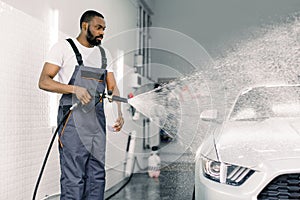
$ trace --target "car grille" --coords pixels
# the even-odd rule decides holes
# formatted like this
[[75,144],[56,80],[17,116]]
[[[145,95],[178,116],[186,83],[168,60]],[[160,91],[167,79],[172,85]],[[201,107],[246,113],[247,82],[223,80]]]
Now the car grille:
[[284,174],[286,175],[281,175],[272,180],[262,191],[258,196],[258,200],[283,200],[287,199],[292,200],[299,200],[300,198],[300,174]]

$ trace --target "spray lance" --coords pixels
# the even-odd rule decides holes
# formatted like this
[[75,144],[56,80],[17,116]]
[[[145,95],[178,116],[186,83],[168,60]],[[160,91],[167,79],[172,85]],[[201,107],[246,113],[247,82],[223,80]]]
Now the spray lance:
[[[50,153],[55,139],[58,132],[61,126],[66,120],[71,111],[77,108],[78,108],[79,105],[81,105],[80,100],[72,105],[67,113],[63,116],[56,129],[53,135],[46,153],[37,181],[35,187],[32,200],[35,200],[36,198],[37,193],[39,185],[48,159]],[[100,97],[105,98],[107,98],[109,101],[110,102],[116,101],[124,103],[128,103],[128,100],[129,99],[118,96],[112,94],[114,93],[110,90],[109,89],[106,95],[105,93]]]
[[110,90],[108,90],[108,94],[105,94],[105,92],[103,97],[108,99],[110,103],[111,102],[116,101],[126,103],[128,103],[128,99],[127,98],[119,97],[121,96],[112,95],[112,91]]

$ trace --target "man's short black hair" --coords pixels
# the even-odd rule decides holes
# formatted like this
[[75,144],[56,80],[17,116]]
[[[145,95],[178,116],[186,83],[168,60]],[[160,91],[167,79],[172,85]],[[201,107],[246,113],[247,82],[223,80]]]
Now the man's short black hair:
[[89,23],[95,16],[100,17],[104,19],[104,16],[100,13],[96,11],[92,10],[88,10],[84,12],[80,19],[80,29],[82,29],[82,24],[83,22],[87,22]]

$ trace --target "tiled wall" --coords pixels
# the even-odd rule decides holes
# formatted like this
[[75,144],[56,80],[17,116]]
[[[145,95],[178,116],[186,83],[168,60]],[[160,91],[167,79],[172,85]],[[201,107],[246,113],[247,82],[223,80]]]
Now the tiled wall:
[[[39,21],[19,11],[0,1],[0,22],[1,26],[0,39],[0,145],[0,200],[31,199],[32,192],[49,142],[52,135],[51,131],[49,115],[50,110],[49,103],[49,94],[38,89],[38,80],[42,67],[45,54],[49,48],[49,32],[46,25]],[[59,169],[57,153],[57,144],[55,143],[40,186],[39,197],[43,197],[47,194],[52,194],[59,191]]]
[[[31,199],[37,177],[52,135],[53,115],[53,110],[57,109],[50,94],[38,89],[38,80],[42,67],[44,58],[53,42],[53,31],[49,30],[50,23],[43,22],[0,1],[0,22],[1,26],[0,37],[0,150],[0,200],[8,200]],[[128,105],[123,105],[123,111],[125,122],[122,132],[118,133],[107,132],[107,153],[106,158],[107,177],[106,186],[107,190],[124,179],[124,169],[123,162],[125,158],[128,133],[134,130],[137,132],[136,152],[142,151],[142,122],[132,122]],[[37,200],[47,195],[59,193],[59,179],[60,173],[58,160],[57,143],[56,140],[41,182]],[[107,13],[109,21],[118,24],[113,26],[120,28],[119,19],[114,18],[117,9],[118,13],[125,13],[119,16],[127,15],[123,29],[132,28],[136,26],[136,7],[129,2],[123,1],[119,5],[110,2],[108,6],[113,6],[114,10],[108,9]],[[119,43],[110,45],[110,50],[113,55],[120,49],[134,48],[136,39],[132,37],[133,41],[123,46]],[[112,125],[116,117],[116,109],[112,108],[112,104],[108,103],[106,111],[108,125]],[[59,13],[69,12],[69,3],[66,7],[59,3]],[[125,85],[122,93],[125,97],[132,90],[131,86]],[[65,23],[66,15],[59,17],[61,23],[60,27],[69,26]],[[17,7],[23,11],[22,7],[28,8],[26,3],[20,1]],[[47,12],[52,9],[45,4],[43,15],[47,16]],[[82,10],[81,4],[75,4],[75,10]],[[60,33],[58,38],[62,39],[66,36]],[[117,81],[122,90],[122,81]],[[122,67],[123,63],[119,64],[114,67]],[[119,71],[115,69],[117,79]],[[34,1],[29,1],[35,7]],[[117,33],[119,29],[112,29]],[[76,37],[77,32],[71,35]],[[75,16],[73,12],[69,14]],[[129,70],[124,68],[124,72]]]

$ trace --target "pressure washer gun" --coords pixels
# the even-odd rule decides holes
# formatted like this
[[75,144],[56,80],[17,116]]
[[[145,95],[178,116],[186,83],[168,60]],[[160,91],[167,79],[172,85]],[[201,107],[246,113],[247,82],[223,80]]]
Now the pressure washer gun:
[[109,89],[107,93],[109,94],[104,94],[103,97],[108,99],[110,103],[111,102],[116,101],[126,103],[128,103],[128,99],[126,98],[125,98],[111,94],[114,93],[110,90]]
[[[121,96],[112,95],[113,92],[110,90],[108,90],[108,94],[100,94],[100,98],[107,98],[109,101],[110,102],[116,101],[126,103],[128,103],[128,99],[127,98],[119,97]],[[82,108],[85,113],[89,112],[94,106],[93,104],[89,104],[82,107]],[[78,100],[76,103],[71,106],[70,110],[74,110],[76,108],[80,105],[81,105],[80,101]],[[92,90],[88,90],[90,94],[93,94]]]
[[[119,97],[121,96],[112,95],[112,91],[110,90],[108,90],[108,94],[100,94],[100,97],[103,98],[107,98],[109,101],[110,102],[116,101],[126,103],[128,103],[128,99],[127,98]],[[88,113],[94,106],[93,104],[89,104],[82,107],[83,112]],[[77,102],[72,105],[70,109],[71,111],[78,107],[80,105],[81,105],[80,101],[78,100]],[[91,94],[93,93],[89,91],[90,95]]]

